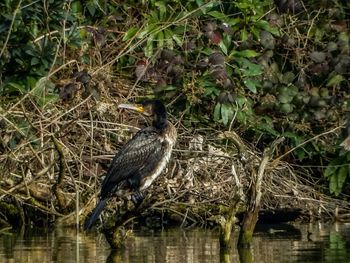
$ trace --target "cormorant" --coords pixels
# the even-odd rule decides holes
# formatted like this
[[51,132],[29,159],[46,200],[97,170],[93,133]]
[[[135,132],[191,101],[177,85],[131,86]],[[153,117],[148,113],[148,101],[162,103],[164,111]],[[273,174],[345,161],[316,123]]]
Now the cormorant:
[[90,217],[85,220],[84,229],[87,230],[91,228],[103,210],[109,198],[115,195],[120,196],[124,195],[128,192],[132,194],[132,201],[137,205],[141,203],[143,199],[142,191],[149,187],[155,179],[159,176],[166,166],[170,158],[172,150],[177,138],[177,132],[174,126],[167,119],[166,109],[163,103],[159,100],[146,100],[137,105],[125,104],[119,105],[119,108],[131,109],[140,112],[146,116],[154,116],[152,125],[142,129],[135,134],[133,138],[124,145],[115,156],[107,171],[106,177],[103,181],[99,197],[100,199]]

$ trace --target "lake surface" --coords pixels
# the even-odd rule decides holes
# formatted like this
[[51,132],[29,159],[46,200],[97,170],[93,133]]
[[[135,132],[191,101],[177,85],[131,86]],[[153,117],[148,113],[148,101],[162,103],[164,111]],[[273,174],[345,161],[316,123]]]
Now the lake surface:
[[142,262],[209,262],[239,262],[243,263],[252,262],[258,263],[291,262],[328,262],[333,263],[350,262],[350,224],[332,224],[312,223],[314,224],[274,225],[258,225],[252,249],[238,251],[235,246],[236,236],[233,240],[233,248],[226,254],[220,253],[218,238],[218,231],[198,229],[186,230],[178,228],[155,231],[134,231],[133,237],[127,240],[125,250],[111,251],[103,236],[94,232],[86,234],[82,232],[77,233],[75,229],[62,228],[49,231],[43,230],[33,230],[22,233],[12,233],[8,231],[0,231],[0,262],[30,263],[35,262],[41,263],[50,262]]

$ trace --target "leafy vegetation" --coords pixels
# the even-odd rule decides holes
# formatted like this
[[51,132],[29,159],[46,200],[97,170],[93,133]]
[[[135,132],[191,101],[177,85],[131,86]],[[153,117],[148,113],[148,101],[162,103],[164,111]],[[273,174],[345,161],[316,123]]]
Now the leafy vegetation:
[[[159,96],[168,101],[172,101],[173,113],[184,117],[184,125],[202,127],[210,126],[220,129],[236,129],[245,139],[262,148],[278,136],[285,136],[288,140],[280,150],[282,154],[297,146],[288,160],[294,163],[321,166],[314,169],[315,176],[322,177],[329,181],[329,190],[331,194],[349,193],[349,154],[340,150],[340,128],[348,117],[350,101],[349,94],[350,57],[349,52],[349,12],[350,4],[346,1],[302,1],[242,0],[228,2],[199,0],[105,1],[96,0],[58,1],[47,1],[7,0],[0,3],[0,74],[1,114],[24,96],[31,96],[38,106],[47,109],[55,103],[72,103],[80,93],[85,98],[91,94],[97,101],[103,92],[94,78],[107,67],[122,79],[126,78],[143,87],[137,90],[137,96]],[[23,118],[13,116],[0,122],[19,126],[17,135],[2,145],[2,149],[14,149],[22,136],[32,136],[35,142],[35,133]],[[118,96],[130,96],[119,91]]]

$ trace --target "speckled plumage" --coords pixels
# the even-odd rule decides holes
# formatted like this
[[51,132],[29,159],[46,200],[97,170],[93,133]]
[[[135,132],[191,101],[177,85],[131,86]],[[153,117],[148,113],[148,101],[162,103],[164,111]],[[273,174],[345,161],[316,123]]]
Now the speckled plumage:
[[133,192],[138,193],[148,188],[153,182],[163,171],[170,158],[172,150],[177,138],[177,133],[175,128],[166,118],[165,106],[160,101],[148,101],[144,104],[151,104],[156,108],[152,110],[155,118],[152,126],[143,129],[137,132],[131,140],[124,145],[114,157],[109,167],[105,178],[102,183],[100,195],[100,200],[89,218],[85,222],[84,229],[90,229],[104,208],[109,198],[116,195],[124,195],[128,192],[131,193]]
[[[102,184],[101,193],[101,199],[106,198],[116,193],[118,194],[118,190],[130,189],[135,190],[139,189],[143,190],[148,187],[144,187],[146,180],[146,178],[152,176],[152,173],[156,172],[156,168],[164,161],[168,161],[173,145],[173,140],[168,140],[165,135],[164,131],[160,131],[152,126],[141,130],[126,144],[119,151],[114,158],[107,172],[107,174]],[[169,127],[165,131],[170,130],[170,129],[176,131],[172,124],[169,123]],[[161,165],[162,171],[166,165]],[[160,175],[160,170],[156,177]]]

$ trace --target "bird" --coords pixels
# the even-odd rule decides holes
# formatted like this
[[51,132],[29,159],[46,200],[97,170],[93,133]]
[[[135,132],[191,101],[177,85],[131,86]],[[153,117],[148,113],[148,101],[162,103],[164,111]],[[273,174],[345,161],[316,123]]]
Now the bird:
[[131,195],[131,199],[137,207],[144,198],[144,192],[163,171],[170,159],[172,151],[177,139],[177,131],[174,125],[168,121],[166,108],[162,101],[155,99],[141,101],[141,104],[120,104],[117,108],[129,109],[141,113],[146,116],[154,118],[151,125],[140,130],[117,152],[107,170],[106,175],[101,185],[101,189],[99,195],[99,200],[91,215],[84,221],[84,230],[91,229],[106,205],[108,200],[114,196],[120,196]]

